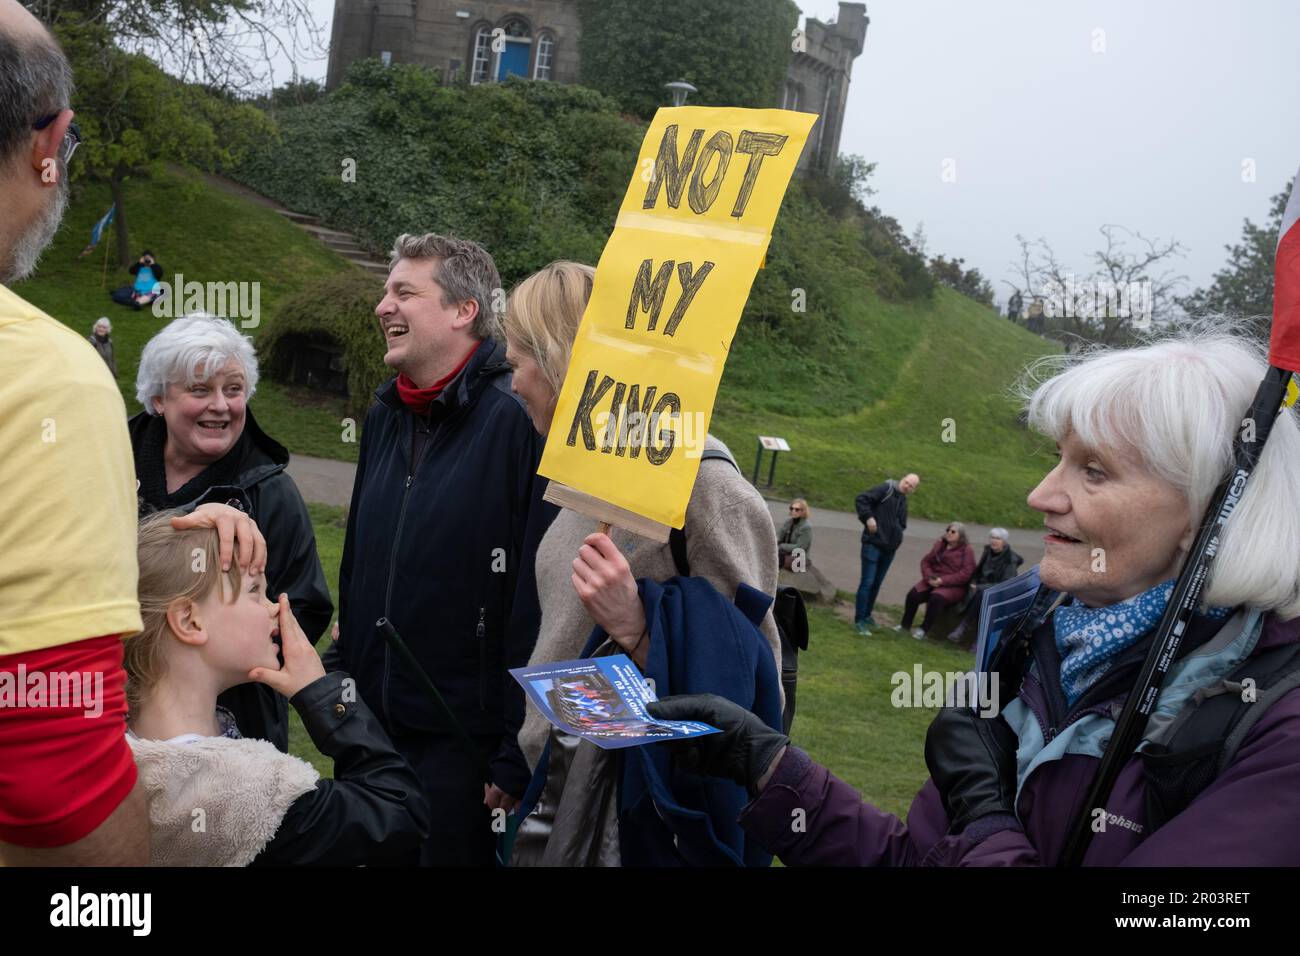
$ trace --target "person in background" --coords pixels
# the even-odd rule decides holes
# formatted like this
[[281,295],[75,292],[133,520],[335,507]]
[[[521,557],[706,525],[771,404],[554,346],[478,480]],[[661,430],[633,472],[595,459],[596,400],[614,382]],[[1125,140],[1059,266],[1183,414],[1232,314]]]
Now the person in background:
[[991,530],[989,540],[979,560],[962,607],[962,617],[958,625],[948,636],[949,642],[960,643],[964,638],[969,627],[978,627],[984,594],[990,586],[1009,580],[1017,576],[1024,559],[1011,549],[1009,534],[1006,529],[998,527]]
[[[904,615],[894,630],[901,631],[911,629],[912,636],[919,640],[924,638],[945,608],[961,600],[974,573],[975,561],[973,550],[968,543],[964,525],[953,521],[921,561],[922,578],[906,595]],[[923,600],[926,605],[926,611],[920,626],[913,629],[912,624],[917,610]]]
[[[258,523],[270,544],[267,576],[274,593],[287,592],[296,618],[313,644],[326,631],[333,613],[333,604],[317,552],[312,522],[302,497],[286,469],[290,453],[258,427],[250,405],[259,381],[258,361],[251,340],[225,319],[199,313],[172,320],[144,346],[137,375],[137,398],[144,409],[127,422],[134,454],[140,512],[191,507],[204,502],[235,502]],[[233,713],[243,735],[268,740],[284,753],[288,747],[288,709],[286,700],[264,684],[244,683],[224,691],[220,703]]]
[[920,480],[918,475],[910,473],[897,481],[890,479],[859,494],[855,501],[858,518],[863,524],[861,557],[862,569],[855,605],[855,625],[859,633],[865,635],[877,626],[872,614],[881,585],[903,538],[907,522],[907,497],[916,490]]
[[778,547],[781,567],[788,570],[806,571],[812,540],[809,505],[804,498],[795,498],[789,505],[789,518],[783,523],[778,536]]
[[100,317],[94,324],[89,340],[108,367],[111,375],[116,379],[117,375],[117,369],[111,337],[111,321],[106,317]]
[[164,273],[163,267],[157,262],[151,251],[145,250],[137,262],[130,267],[129,272],[135,277],[132,286],[132,301],[137,309],[149,304],[157,297],[157,290]]

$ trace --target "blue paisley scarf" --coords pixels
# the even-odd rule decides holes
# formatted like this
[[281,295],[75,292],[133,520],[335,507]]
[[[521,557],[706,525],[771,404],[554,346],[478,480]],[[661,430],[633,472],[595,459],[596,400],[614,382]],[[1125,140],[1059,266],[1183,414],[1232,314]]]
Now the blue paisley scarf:
[[[1135,644],[1156,626],[1168,603],[1175,582],[1171,579],[1124,601],[1104,607],[1090,608],[1077,602],[1057,608],[1053,616],[1056,646],[1061,658],[1060,685],[1071,708],[1084,693],[1105,675],[1117,655]],[[1231,608],[1213,607],[1205,614],[1219,621],[1229,615]]]

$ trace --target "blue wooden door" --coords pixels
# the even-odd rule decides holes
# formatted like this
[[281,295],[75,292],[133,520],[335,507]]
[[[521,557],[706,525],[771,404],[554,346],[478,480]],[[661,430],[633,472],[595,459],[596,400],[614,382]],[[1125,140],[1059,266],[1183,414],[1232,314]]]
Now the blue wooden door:
[[511,74],[527,78],[530,55],[530,44],[522,42],[507,40],[505,49],[500,56],[497,80],[503,80]]

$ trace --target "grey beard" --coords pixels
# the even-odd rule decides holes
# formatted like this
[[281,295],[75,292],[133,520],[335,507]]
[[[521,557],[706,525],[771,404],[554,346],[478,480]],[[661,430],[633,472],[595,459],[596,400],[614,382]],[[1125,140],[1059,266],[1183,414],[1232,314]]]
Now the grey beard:
[[9,284],[26,278],[34,272],[41,255],[53,240],[58,230],[68,202],[68,187],[66,169],[60,168],[60,182],[42,214],[18,237],[7,263],[0,264],[0,283]]

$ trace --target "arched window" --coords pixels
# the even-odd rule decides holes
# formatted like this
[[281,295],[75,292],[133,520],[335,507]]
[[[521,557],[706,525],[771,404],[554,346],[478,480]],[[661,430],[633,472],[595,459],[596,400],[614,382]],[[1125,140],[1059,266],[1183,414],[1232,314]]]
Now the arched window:
[[784,92],[782,108],[789,110],[799,110],[801,97],[801,85],[791,80],[786,80],[784,87]]
[[513,15],[503,19],[499,25],[507,38],[518,38],[522,39],[530,37],[531,29],[527,20],[523,16]]
[[486,23],[477,26],[473,36],[472,54],[470,64],[470,84],[478,84],[489,80],[491,63],[493,58],[491,46],[492,42],[492,27]]
[[552,79],[555,42],[553,36],[548,32],[542,32],[538,37],[535,58],[533,79],[540,81],[548,81]]

